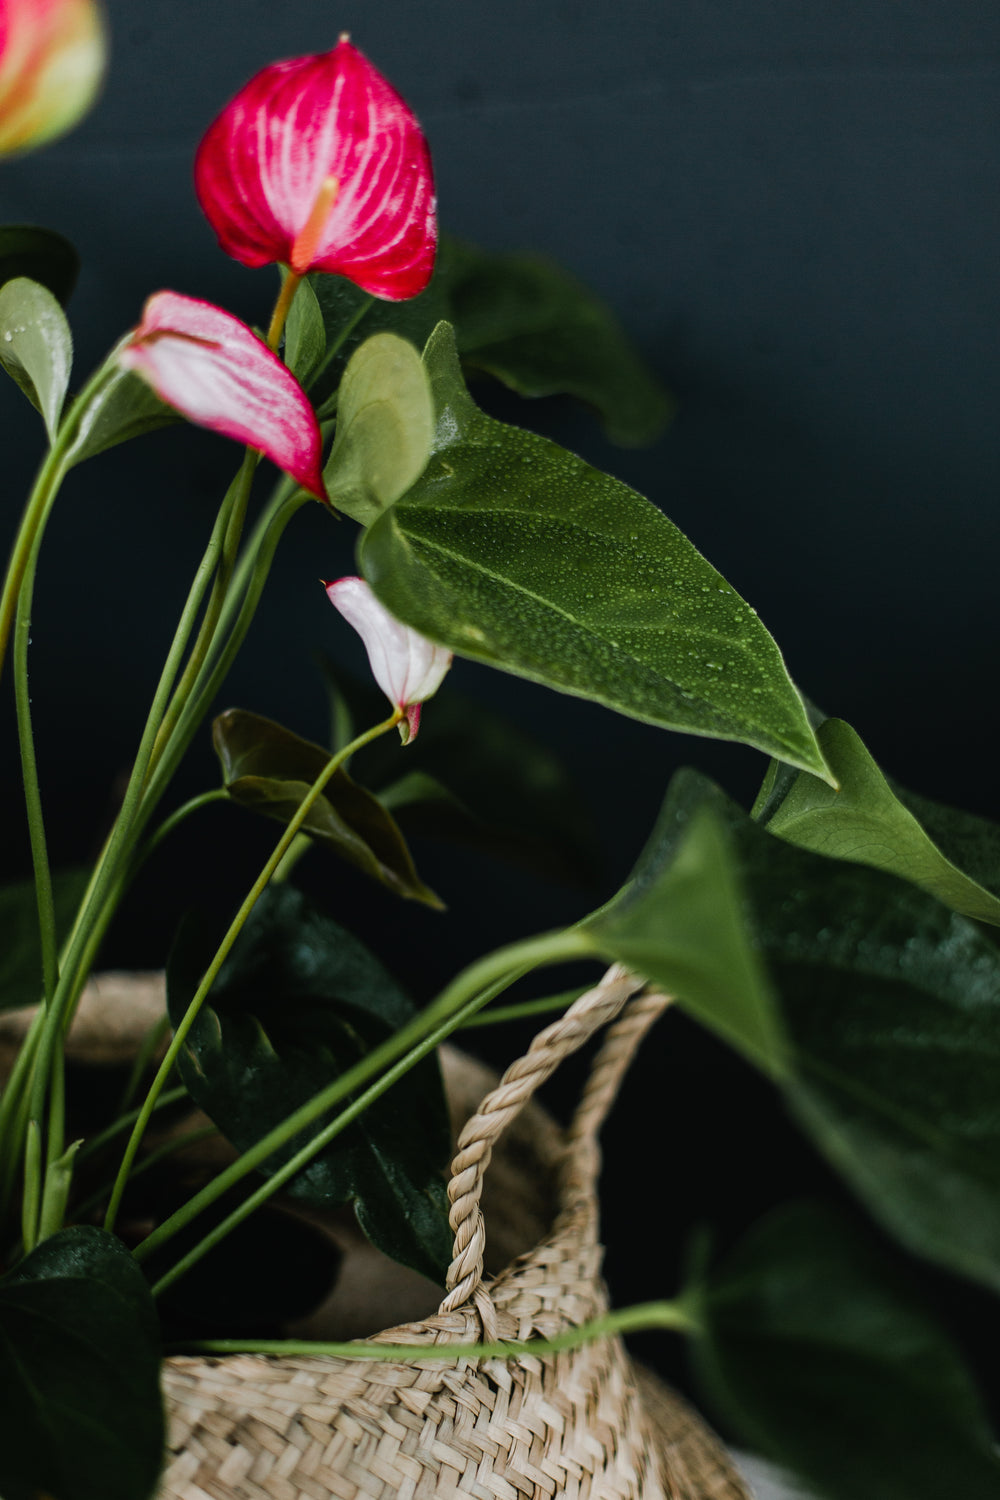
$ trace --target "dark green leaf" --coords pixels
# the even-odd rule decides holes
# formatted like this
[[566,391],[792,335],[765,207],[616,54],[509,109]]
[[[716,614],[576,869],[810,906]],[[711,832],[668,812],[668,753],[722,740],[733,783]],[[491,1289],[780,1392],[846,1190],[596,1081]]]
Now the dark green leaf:
[[[256,906],[188,1036],[179,1060],[181,1077],[193,1097],[238,1149],[243,1151],[363,1057],[414,1014],[411,1002],[366,948],[337,924],[315,910],[291,887],[269,888]],[[432,1055],[414,1068],[289,1181],[288,1190],[300,1200],[325,1209],[352,1200],[360,1225],[388,1255],[440,1281],[452,1254],[443,1171],[450,1147],[447,1114],[437,1061]],[[168,967],[168,1006],[174,1025],[184,1012],[215,945],[188,924],[179,938]],[[325,1116],[269,1160],[270,1171],[284,1163],[329,1121]]]
[[[330,759],[330,753],[268,719],[233,708],[216,718],[213,725],[213,742],[221,763],[225,787],[234,801],[287,824],[311,786]],[[378,800],[340,769],[335,773],[305,819],[303,831],[399,895],[442,910],[441,900],[420,880],[398,825]]]
[[36,226],[0,225],[0,285],[17,277],[26,277],[48,288],[64,307],[75,285],[79,268],[79,258],[72,244],[57,232]]
[[776,1078],[786,1070],[786,1043],[765,975],[749,940],[733,855],[719,817],[708,806],[678,829],[673,805],[668,797],[655,830],[628,882],[611,902],[579,924],[601,954],[656,982],[691,1014]]
[[[626,444],[645,443],[656,437],[671,414],[672,402],[654,375],[645,367],[605,305],[559,266],[536,256],[490,254],[445,235],[441,241],[434,275],[425,293],[400,303],[372,300],[329,368],[316,381],[311,394],[321,409],[329,400],[344,362],[361,340],[380,330],[389,330],[422,349],[439,321],[447,320],[455,326],[459,356],[473,369],[488,372],[524,396],[566,394],[579,398],[598,412],[612,440]],[[326,324],[327,345],[333,348],[365,304],[366,294],[343,278],[315,273],[310,279]]]
[[607,306],[559,265],[540,256],[519,254],[491,254],[453,239],[447,246],[445,268],[450,320],[455,327],[458,349],[464,365],[488,372],[523,396],[534,397],[568,393],[596,409],[612,441],[625,445],[646,444],[658,437],[672,414],[672,402],[658,380],[640,359]]
[[996,1500],[1000,1493],[1000,1469],[977,1391],[950,1340],[927,1312],[922,1295],[904,1282],[895,1264],[882,1258],[869,1242],[830,1211],[813,1205],[794,1205],[756,1227],[697,1297],[705,1330],[695,1343],[696,1359],[709,1392],[747,1442],[798,1473],[826,1500]]
[[[956,910],[979,920],[1000,926],[1000,899],[947,858],[892,788],[853,729],[841,720],[827,719],[817,734],[826,761],[839,783],[839,791],[804,771],[787,780],[779,796],[765,794],[760,821],[773,833],[797,845],[836,858],[855,861],[893,872],[931,892]],[[995,830],[994,848],[1000,849],[1000,830]]]
[[386,331],[368,338],[356,350],[346,368],[339,391],[336,437],[323,473],[331,504],[365,526],[369,524],[413,485],[427,464],[434,434],[434,413],[431,389],[424,365],[413,344]]
[[71,332],[59,301],[46,286],[24,277],[17,277],[5,282],[0,290],[0,363],[42,415],[51,444],[58,428],[71,370],[73,351]]
[[670,800],[679,833],[706,805],[717,810],[728,826],[754,940],[765,959],[792,1043],[794,1072],[786,1085],[788,1101],[806,1132],[882,1224],[913,1251],[1000,1292],[1000,953],[977,926],[913,885],[878,869],[825,858],[787,843],[761,828],[704,779],[688,772],[674,779]]
[[438,425],[434,455],[417,484],[361,536],[360,567],[383,603],[401,620],[460,654],[664,727],[743,741],[823,776],[824,765],[799,695],[787,675],[779,651],[753,612],[661,512],[635,492],[542,438],[492,420],[477,410],[465,391],[448,325],[441,325],[424,352],[434,391]]
[[[37,1004],[42,994],[42,964],[36,895],[33,881],[24,881],[0,889],[0,1011]],[[54,874],[53,885],[57,935],[64,936],[69,930],[88,883],[90,872],[86,870],[70,870]]]
[[897,798],[917,820],[945,857],[979,885],[996,896],[1000,896],[1000,825],[991,820],[927,798],[904,788],[892,781],[890,785]]
[[72,463],[79,463],[127,440],[180,420],[176,411],[158,398],[147,383],[132,371],[116,370],[95,395],[79,419],[79,433],[71,452]]
[[[486,705],[461,693],[450,683],[423,711],[419,737],[406,747],[406,771],[400,778],[398,749],[388,737],[375,741],[353,760],[354,773],[370,786],[407,835],[424,835],[466,845],[551,878],[587,888],[596,884],[599,861],[593,817],[565,765],[542,743]],[[339,744],[347,744],[355,734],[378,718],[383,700],[379,692],[324,661]]]
[[59,1500],[148,1500],[160,1469],[164,1438],[159,1382],[159,1337],[149,1286],[131,1255],[115,1237],[97,1228],[74,1227],[49,1238],[0,1283],[0,1492],[6,1500],[36,1500],[43,1494]]

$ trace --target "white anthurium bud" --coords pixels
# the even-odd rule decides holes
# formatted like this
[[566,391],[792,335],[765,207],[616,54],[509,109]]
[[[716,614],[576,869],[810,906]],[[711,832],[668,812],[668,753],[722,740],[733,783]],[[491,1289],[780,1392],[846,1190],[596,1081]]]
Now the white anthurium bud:
[[359,634],[365,646],[373,676],[394,706],[403,716],[399,728],[404,745],[415,738],[419,728],[421,705],[436,692],[453,660],[453,653],[400,622],[380,603],[365,580],[359,577],[345,577],[324,584],[330,601]]

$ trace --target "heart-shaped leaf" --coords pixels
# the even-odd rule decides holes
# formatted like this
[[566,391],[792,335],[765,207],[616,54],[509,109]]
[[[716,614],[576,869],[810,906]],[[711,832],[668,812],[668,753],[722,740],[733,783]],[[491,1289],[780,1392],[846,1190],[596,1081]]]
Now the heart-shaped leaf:
[[1000,952],[976,925],[917,887],[882,870],[830,859],[796,847],[762,829],[708,781],[688,771],[674,779],[669,802],[677,840],[709,806],[727,827],[752,939],[766,963],[792,1045],[792,1072],[785,1082],[787,1100],[803,1129],[885,1228],[912,1251],[1000,1291],[1000,1117],[995,1106],[1000,1088]]
[[25,277],[16,277],[0,287],[0,362],[43,417],[50,442],[54,442],[70,377],[73,351],[71,331],[60,303],[47,287]]
[[[287,824],[311,786],[330,759],[331,753],[267,719],[241,710],[231,709],[218,716],[213,724],[213,742],[221,764],[225,786],[233,801]],[[420,880],[400,829],[383,805],[341,769],[335,773],[303,822],[303,831],[404,898],[417,900],[436,909],[444,909],[441,900]]]
[[780,1210],[754,1230],[696,1294],[703,1328],[694,1345],[698,1371],[715,1402],[751,1445],[800,1474],[823,1500],[939,1500],[948,1495],[970,1500],[995,1500],[1000,1493],[1000,1468],[978,1393],[954,1346],[926,1309],[925,1299],[867,1239],[829,1210],[815,1205],[796,1205]]
[[[415,1007],[367,949],[354,937],[315,909],[292,887],[270,887],[258,902],[189,1033],[179,1059],[180,1076],[198,1104],[241,1151],[248,1148],[412,1017]],[[451,1144],[438,1063],[432,1055],[411,1070],[291,1179],[286,1190],[302,1201],[327,1209],[351,1201],[362,1229],[387,1254],[440,1282],[452,1254],[443,1171]],[[188,1005],[215,943],[188,922],[179,937],[168,966],[168,1007],[175,1026]],[[271,1170],[284,1163],[329,1122],[324,1116],[269,1160]]]
[[[853,860],[886,870],[912,881],[965,915],[1000,926],[1000,898],[947,857],[887,780],[853,729],[841,720],[827,719],[817,733],[826,760],[840,785],[838,791],[804,771],[789,779],[778,796],[770,785],[759,801],[760,822],[771,832],[799,846],[840,859]],[[996,848],[1000,852],[1000,831],[995,829]]]
[[46,287],[64,307],[75,285],[79,269],[79,257],[71,243],[57,232],[37,226],[0,225],[0,285],[18,277],[25,277]]
[[42,1494],[64,1500],[149,1500],[160,1468],[164,1438],[159,1382],[160,1349],[156,1316],[147,1282],[132,1256],[114,1236],[94,1227],[73,1227],[48,1238],[0,1283],[0,1491],[6,1500],[37,1500]]
[[663,727],[747,742],[800,767],[828,776],[798,693],[788,677],[778,649],[753,612],[661,512],[635,492],[544,439],[487,418],[470,401],[460,374],[451,328],[442,324],[429,343],[424,355],[434,392],[438,423],[433,457],[416,485],[361,536],[360,567],[379,598],[403,622],[458,653]]
[[391,333],[378,333],[361,343],[348,363],[339,390],[336,436],[323,475],[332,505],[367,526],[414,484],[429,460],[435,424],[430,384],[423,362],[413,344]]
[[[36,893],[33,881],[24,881],[0,888],[0,1011],[38,1004],[43,991],[41,954]],[[57,935],[63,936],[68,932],[89,881],[90,871],[81,869],[58,872],[52,876]]]

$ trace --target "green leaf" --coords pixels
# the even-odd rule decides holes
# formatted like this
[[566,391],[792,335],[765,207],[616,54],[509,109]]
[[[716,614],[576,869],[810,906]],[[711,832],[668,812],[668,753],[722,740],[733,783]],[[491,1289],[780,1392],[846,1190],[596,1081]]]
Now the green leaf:
[[117,1238],[95,1227],[73,1227],[49,1238],[0,1283],[0,1491],[6,1500],[37,1500],[42,1494],[62,1500],[148,1500],[159,1473],[164,1441],[159,1382],[159,1344],[156,1318],[148,1285],[133,1258]]
[[728,826],[755,943],[765,960],[793,1046],[793,1073],[785,1085],[787,1101],[803,1129],[882,1225],[913,1252],[1000,1292],[1000,984],[1000,952],[976,925],[920,889],[882,870],[830,859],[796,847],[762,829],[707,781],[688,771],[674,780],[671,798],[679,831],[707,806],[715,808]]
[[[841,720],[827,719],[817,734],[826,761],[840,785],[839,791],[805,772],[790,778],[779,796],[764,796],[762,823],[773,833],[797,845],[834,858],[856,861],[903,876],[969,917],[1000,926],[1000,899],[946,857],[893,789],[853,729]],[[996,847],[1000,850],[1000,830],[996,830]]]
[[148,384],[133,372],[112,368],[115,356],[109,356],[109,378],[94,395],[79,419],[78,435],[70,454],[73,464],[79,463],[123,442],[163,426],[179,422],[180,418],[175,410],[159,399]]
[[[178,1064],[188,1091],[239,1150],[245,1150],[409,1020],[415,1007],[362,943],[312,907],[291,886],[270,887],[257,904],[189,1034]],[[352,1200],[361,1228],[389,1255],[440,1282],[452,1255],[443,1170],[451,1145],[438,1061],[431,1055],[413,1069],[291,1179],[286,1190],[301,1201],[327,1209]],[[175,1026],[187,1006],[215,943],[187,924],[168,963],[168,1007]],[[329,1122],[327,1115],[270,1158],[265,1171],[278,1168]]]
[[941,1500],[948,1495],[970,1500],[996,1500],[1000,1493],[1000,1470],[981,1403],[970,1376],[948,1337],[927,1312],[925,1300],[869,1242],[831,1211],[814,1205],[795,1205],[779,1211],[757,1227],[698,1292],[698,1307],[705,1328],[695,1342],[696,1362],[709,1393],[748,1443],[798,1473],[824,1500]]
[[657,983],[697,1020],[714,1031],[771,1076],[780,1077],[787,1068],[785,1038],[765,974],[749,940],[735,863],[720,818],[707,806],[678,828],[673,804],[669,795],[653,834],[624,888],[606,905],[578,925],[602,955]]
[[571,394],[597,410],[611,440],[622,445],[645,445],[659,436],[673,412],[673,404],[665,389],[640,359],[607,306],[559,265],[540,256],[519,254],[491,254],[452,239],[446,249],[446,286],[450,307],[447,316],[455,327],[459,354],[464,366],[486,371],[525,397]]
[[[593,816],[565,765],[548,747],[486,705],[461,693],[449,682],[447,691],[438,694],[424,710],[419,737],[405,748],[407,771],[399,778],[399,751],[388,737],[374,742],[355,757],[352,768],[393,816],[407,836],[420,835],[458,843],[548,877],[584,888],[596,885],[600,861]],[[382,694],[325,661],[322,665],[331,695],[338,744],[346,744],[381,712]]]
[[919,795],[891,780],[890,785],[897,798],[917,820],[945,857],[979,885],[996,896],[1000,896],[1000,825],[991,820]]
[[[305,388],[323,363],[326,352],[326,332],[322,313],[311,281],[303,278],[296,291],[286,320],[284,352],[285,362]],[[281,267],[282,282],[288,274],[286,267]]]
[[430,383],[422,360],[411,343],[391,333],[378,333],[359,345],[347,366],[339,390],[336,437],[323,474],[332,505],[367,526],[416,482],[429,460],[435,424]]
[[[42,964],[35,882],[28,880],[0,888],[0,1011],[38,1004],[43,991]],[[53,888],[57,936],[62,937],[68,933],[88,883],[90,872],[82,868],[54,873]]]
[[43,417],[50,442],[54,442],[69,381],[73,352],[70,328],[58,300],[48,288],[25,277],[16,277],[0,287],[0,362]]
[[328,347],[340,349],[339,355],[315,382],[311,393],[317,406],[324,412],[336,385],[338,371],[361,339],[386,329],[422,349],[438,323],[445,319],[455,326],[459,356],[471,369],[490,373],[524,396],[563,394],[575,396],[597,411],[612,440],[630,445],[655,439],[672,413],[672,401],[632,348],[611,313],[601,301],[556,264],[534,256],[491,254],[443,235],[433,278],[424,293],[400,303],[371,300],[356,328],[340,344],[344,332],[365,306],[366,294],[344,278],[316,273],[309,278],[326,325]]
[[[330,760],[330,752],[263,717],[231,708],[213,722],[213,743],[220,761],[226,790],[235,802],[287,824],[314,781]],[[403,836],[394,820],[379,801],[341,769],[335,773],[305,819],[303,831],[399,895],[442,910],[442,901],[420,880]]]
[[466,392],[456,360],[453,333],[445,324],[433,336],[424,354],[434,393],[438,427],[432,460],[415,486],[361,536],[360,568],[383,603],[410,627],[466,656],[663,727],[748,743],[819,775],[827,774],[799,695],[787,675],[779,651],[753,612],[661,512],[632,490],[542,438],[492,420],[477,410]]
[[79,257],[71,243],[57,232],[36,226],[0,225],[0,285],[18,277],[25,277],[44,286],[65,306],[75,285],[79,269]]

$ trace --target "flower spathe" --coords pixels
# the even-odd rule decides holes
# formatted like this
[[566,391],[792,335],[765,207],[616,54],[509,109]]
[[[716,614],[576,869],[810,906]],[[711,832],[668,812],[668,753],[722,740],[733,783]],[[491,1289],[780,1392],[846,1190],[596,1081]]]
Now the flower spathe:
[[434,643],[396,619],[376,597],[365,580],[359,577],[344,577],[324,585],[330,601],[361,636],[375,680],[395,707],[403,716],[399,727],[404,744],[415,738],[419,727],[421,705],[436,692],[454,659],[451,651]]
[[161,399],[193,422],[259,450],[319,500],[327,501],[321,470],[321,434],[315,413],[307,396],[290,371],[245,324],[215,305],[166,290],[147,299],[141,322],[118,352],[119,364],[143,377]]
[[92,104],[103,74],[105,62],[104,30],[100,11],[93,0],[0,0],[0,156],[36,147],[70,129]]
[[299,276],[311,270],[340,274],[377,297],[397,301],[421,293],[432,275],[437,238],[433,177],[428,146],[414,115],[398,93],[345,36],[332,51],[274,63],[252,78],[210,126],[197,152],[194,181],[199,201],[225,252],[249,267],[281,262]]

